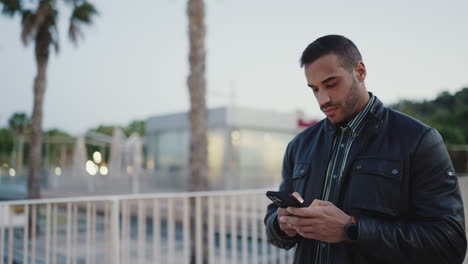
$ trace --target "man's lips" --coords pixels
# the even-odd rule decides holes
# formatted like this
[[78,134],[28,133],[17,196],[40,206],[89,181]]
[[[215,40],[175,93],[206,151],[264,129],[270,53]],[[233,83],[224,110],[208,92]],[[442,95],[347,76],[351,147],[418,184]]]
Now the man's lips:
[[328,116],[335,114],[336,110],[337,112],[338,107],[328,107],[321,110]]

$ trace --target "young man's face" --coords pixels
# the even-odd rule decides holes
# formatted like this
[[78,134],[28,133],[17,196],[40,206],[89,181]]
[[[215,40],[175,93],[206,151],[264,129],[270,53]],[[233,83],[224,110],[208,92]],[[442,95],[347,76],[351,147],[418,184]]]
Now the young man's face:
[[308,86],[312,89],[321,109],[325,114],[332,124],[336,124],[349,121],[364,107],[367,102],[368,95],[362,83],[365,76],[365,68],[361,61],[356,67],[358,67],[351,73],[341,66],[335,54],[328,54],[305,66],[305,74]]

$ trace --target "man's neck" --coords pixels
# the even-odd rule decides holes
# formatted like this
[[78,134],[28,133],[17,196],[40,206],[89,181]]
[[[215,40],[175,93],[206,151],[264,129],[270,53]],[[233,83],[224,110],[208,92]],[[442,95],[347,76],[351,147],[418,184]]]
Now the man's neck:
[[360,124],[364,122],[365,117],[370,110],[371,104],[371,100],[373,103],[376,99],[372,98],[370,94],[368,93],[366,98],[366,102],[364,105],[357,113],[354,117],[343,124],[340,124],[341,127],[350,127],[353,132],[358,134],[360,129],[357,128],[361,126]]

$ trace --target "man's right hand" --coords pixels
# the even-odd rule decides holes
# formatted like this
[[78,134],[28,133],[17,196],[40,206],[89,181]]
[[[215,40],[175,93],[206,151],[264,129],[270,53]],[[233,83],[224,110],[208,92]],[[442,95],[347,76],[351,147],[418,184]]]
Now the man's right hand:
[[281,216],[288,216],[293,215],[289,212],[288,212],[286,208],[278,208],[277,211],[277,218],[279,225],[280,229],[284,232],[290,237],[292,237],[296,236],[297,233],[295,229],[291,228],[286,224],[281,222],[280,219]]

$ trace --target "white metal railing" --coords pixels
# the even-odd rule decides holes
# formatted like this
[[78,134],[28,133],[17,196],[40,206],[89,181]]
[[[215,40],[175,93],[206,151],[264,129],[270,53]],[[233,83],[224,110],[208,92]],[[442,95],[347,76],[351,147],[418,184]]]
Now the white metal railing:
[[[263,221],[268,200],[265,196],[266,189],[233,191],[107,196],[29,200],[0,202],[0,263],[71,263],[110,263],[114,264],[127,263],[188,263],[193,254],[197,263],[203,263],[203,256],[211,263],[288,263],[292,261],[293,251],[280,250],[267,243]],[[191,239],[190,229],[194,230],[194,240]]]
[[[197,263],[202,263],[205,256],[209,263],[291,263],[294,252],[277,249],[267,243],[263,221],[268,200],[265,196],[265,190],[243,190],[191,193],[175,193],[66,198],[0,202],[0,263],[64,263],[68,264],[85,263],[109,263],[113,264],[138,263],[188,263],[193,254]],[[468,179],[460,178],[459,182],[463,200],[468,201]],[[194,230],[194,236],[192,241],[190,230]],[[468,214],[466,206],[464,214]]]

